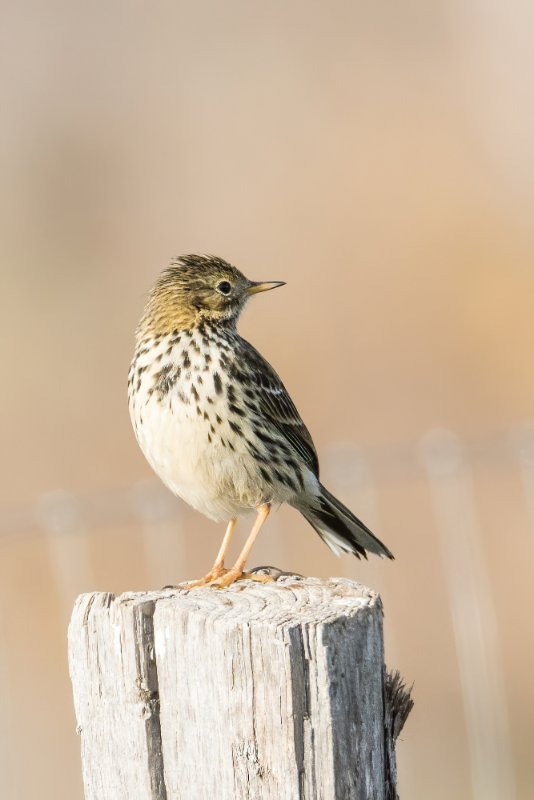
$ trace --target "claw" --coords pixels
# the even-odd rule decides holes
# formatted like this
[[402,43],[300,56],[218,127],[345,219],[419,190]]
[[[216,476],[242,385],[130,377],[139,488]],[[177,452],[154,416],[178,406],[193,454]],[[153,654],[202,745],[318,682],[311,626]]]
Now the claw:
[[222,578],[230,571],[221,566],[222,567],[214,568],[203,577],[197,580],[187,582],[184,587],[187,589],[199,588],[207,585],[211,585],[214,581]]
[[225,588],[229,586],[238,580],[242,577],[244,573],[240,570],[233,568],[229,570],[225,570],[224,574],[210,581],[207,585],[212,588]]
[[212,588],[225,588],[231,585],[237,581],[246,580],[250,580],[261,583],[267,583],[272,582],[276,579],[269,575],[264,575],[248,572],[244,572],[238,569],[233,568],[225,571],[225,574],[209,582],[207,585]]

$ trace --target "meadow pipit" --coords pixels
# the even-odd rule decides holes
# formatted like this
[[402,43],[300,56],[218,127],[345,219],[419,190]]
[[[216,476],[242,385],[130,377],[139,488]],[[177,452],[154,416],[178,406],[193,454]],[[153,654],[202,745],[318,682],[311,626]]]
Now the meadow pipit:
[[[300,511],[334,553],[350,552],[359,557],[369,552],[392,559],[392,554],[363,523],[320,483],[317,454],[311,437],[280,378],[259,352],[236,332],[237,321],[248,299],[254,294],[282,286],[283,282],[252,282],[226,261],[212,256],[189,255],[181,257],[162,273],[151,293],[137,331],[136,348],[129,375],[129,407],[137,440],[151,466],[171,491],[211,519],[229,523],[217,558],[209,574],[192,585],[227,586],[243,576],[246,560],[272,505],[286,502]],[[258,513],[252,530],[236,563],[228,571],[224,566],[224,559],[238,515],[252,511]]]

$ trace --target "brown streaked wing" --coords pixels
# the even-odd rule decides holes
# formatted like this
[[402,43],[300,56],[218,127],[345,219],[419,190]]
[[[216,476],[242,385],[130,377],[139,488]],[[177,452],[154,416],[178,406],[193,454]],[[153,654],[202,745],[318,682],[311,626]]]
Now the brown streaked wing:
[[257,393],[260,414],[282,435],[298,457],[306,463],[318,478],[319,474],[319,464],[316,450],[311,435],[302,420],[290,396],[277,373],[253,346],[242,338],[242,350],[239,355],[242,360],[241,366],[249,372],[254,388]]

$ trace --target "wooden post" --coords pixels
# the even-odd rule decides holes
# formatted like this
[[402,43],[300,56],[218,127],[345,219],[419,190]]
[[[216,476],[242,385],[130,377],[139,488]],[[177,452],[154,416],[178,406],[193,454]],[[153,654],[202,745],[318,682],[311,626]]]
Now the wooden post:
[[394,741],[412,704],[398,679],[387,680],[383,664],[382,611],[379,597],[372,591],[348,579],[323,580],[283,575],[273,584],[242,581],[227,589],[166,590],[115,597],[102,592],[78,597],[69,629],[69,660],[82,753],[85,800],[240,800],[245,798],[267,800],[392,800],[396,797]]

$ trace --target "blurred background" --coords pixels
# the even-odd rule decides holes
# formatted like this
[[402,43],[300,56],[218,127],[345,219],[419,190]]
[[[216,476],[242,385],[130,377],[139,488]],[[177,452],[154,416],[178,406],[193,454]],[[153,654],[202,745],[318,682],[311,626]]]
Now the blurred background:
[[223,531],[172,498],[151,475],[130,430],[125,387],[134,331],[148,288],[172,256],[188,252],[213,252],[237,264],[251,279],[286,280],[286,288],[251,302],[240,327],[282,375],[317,443],[326,484],[356,511],[397,555],[394,563],[335,558],[296,512],[285,508],[273,516],[251,559],[318,576],[348,575],[380,591],[384,600],[387,662],[413,684],[415,706],[398,747],[401,798],[405,800],[525,800],[533,795],[534,637],[531,612],[534,553],[533,313],[534,309],[534,94],[531,4],[406,0],[399,3],[297,0],[293,3],[207,2],[5,2],[1,4],[0,354],[2,369],[0,551],[0,772],[5,800],[82,800],[80,762],[66,661],[66,626],[76,594],[91,590],[142,590],[202,575],[211,564]]

